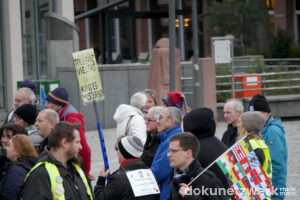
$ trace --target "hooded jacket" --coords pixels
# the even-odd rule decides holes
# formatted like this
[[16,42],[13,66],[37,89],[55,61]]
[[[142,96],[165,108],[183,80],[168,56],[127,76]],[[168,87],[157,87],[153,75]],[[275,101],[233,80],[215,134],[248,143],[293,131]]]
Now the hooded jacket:
[[36,163],[37,159],[38,158],[32,157],[27,157],[25,158],[15,162],[10,162],[10,163],[5,173],[1,178],[0,183],[0,199],[3,200],[17,200],[21,198],[23,194],[24,180],[27,174]]
[[141,110],[137,109],[137,108],[130,105],[122,104],[117,107],[117,108],[115,113],[113,117],[114,119],[117,123],[117,127],[116,131],[117,133],[117,137],[126,135],[125,134],[126,128],[128,122],[129,122],[130,116],[134,116],[131,119],[129,124],[128,125],[129,130],[128,133],[129,136],[135,136],[139,138],[142,142],[144,146],[147,137],[146,130],[146,125],[144,120],[144,116]]
[[286,187],[287,167],[287,147],[285,137],[285,133],[284,128],[280,119],[278,118],[274,119],[271,115],[265,126],[261,131],[261,133],[265,142],[269,148],[271,157],[272,165],[272,184],[276,190],[277,188],[277,194],[274,195],[284,199],[284,197],[286,195],[280,194],[280,188],[282,193]]
[[158,138],[159,136],[161,142],[157,150],[152,163],[151,168],[151,169],[157,180],[161,190],[160,200],[165,200],[169,197],[171,185],[169,178],[170,172],[174,169],[170,167],[169,160],[167,156],[167,151],[169,147],[169,141],[172,136],[178,134],[182,132],[182,129],[177,125],[173,127],[158,135]]
[[131,161],[129,160],[125,160],[126,164],[123,165],[111,175],[110,179],[106,185],[105,187],[105,178],[103,177],[99,177],[96,185],[94,191],[95,189],[95,200],[130,200],[134,199],[151,200],[157,200],[159,199],[159,195],[150,195],[138,197],[134,197],[134,194],[126,174],[126,171],[130,171],[140,169],[145,169],[149,168],[140,160],[136,160],[136,159]]
[[79,132],[80,134],[80,142],[82,146],[82,148],[79,153],[84,163],[84,171],[88,174],[89,174],[91,167],[91,150],[87,142],[85,135],[85,123],[84,118],[82,113],[78,113],[77,111],[72,105],[68,104],[59,111],[59,117],[60,121],[66,121],[72,123],[77,123],[81,125]]
[[[87,189],[78,172],[72,164],[68,161],[68,168],[66,168],[58,161],[53,157],[46,148],[40,156],[38,162],[46,161],[55,164],[62,178],[62,182],[64,190],[65,199],[80,200],[91,200],[87,193]],[[50,182],[49,175],[44,165],[41,165],[31,172],[26,181],[23,194],[23,200],[49,200],[54,198],[51,191],[51,186]],[[91,189],[91,186],[89,182],[88,183]]]
[[[224,187],[221,182],[216,176],[214,173],[209,170],[206,171],[190,185],[195,192],[191,192],[191,195],[185,195],[183,198],[179,193],[180,183],[185,183],[187,184],[195,178],[203,169],[198,161],[199,160],[194,160],[188,167],[185,175],[182,175],[179,180],[174,179],[174,172],[171,173],[172,185],[169,200],[194,200],[192,199],[199,200],[223,200],[228,199],[228,198],[222,195],[217,195],[217,193],[214,193],[216,195],[211,195],[209,194],[209,190],[211,187],[213,193],[214,192],[217,188],[222,188]],[[207,191],[208,195],[202,194],[195,195],[196,191],[194,190],[197,188],[201,190],[202,192],[202,188],[207,189]]]
[[[183,121],[184,123],[184,131],[190,132],[195,135],[198,139],[200,143],[200,150],[198,156],[198,160],[203,168],[207,167],[212,163],[223,153],[228,149],[215,135],[216,126],[213,115],[213,110],[204,107],[193,110],[185,116]],[[222,184],[227,188],[229,187],[226,177],[218,166],[215,164],[209,169],[215,173],[217,177],[221,180]]]

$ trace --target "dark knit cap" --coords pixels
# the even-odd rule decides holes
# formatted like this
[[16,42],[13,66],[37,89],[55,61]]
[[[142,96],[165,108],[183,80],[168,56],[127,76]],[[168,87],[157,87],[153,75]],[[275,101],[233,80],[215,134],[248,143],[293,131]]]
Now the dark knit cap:
[[265,96],[264,96],[260,94],[255,94],[257,95],[253,96],[249,103],[249,111],[261,111],[269,113],[271,112],[268,101],[266,100]]
[[215,135],[216,125],[214,118],[213,111],[209,108],[205,107],[201,107],[193,110],[185,115],[183,122],[184,131],[186,132],[190,132],[197,136],[198,137],[203,134],[207,135],[207,134],[211,135]]
[[31,104],[25,104],[17,108],[17,110],[13,113],[25,121],[30,125],[33,125],[35,123],[37,115],[37,111],[35,106]]
[[53,103],[57,105],[65,106],[69,103],[68,100],[68,93],[64,88],[60,87],[57,88],[53,90],[54,91],[49,92],[46,98],[47,101]]
[[30,89],[36,94],[37,90],[37,85],[34,81],[28,80],[23,81],[20,85],[20,88],[26,87]]
[[143,152],[143,145],[141,141],[138,137],[134,136],[126,136],[121,139],[118,144],[119,151],[123,156],[126,159],[135,158],[140,158]]
[[243,112],[241,116],[242,122],[242,123],[244,127],[247,131],[251,133],[258,134],[260,130],[264,127],[266,121],[265,118],[262,113],[261,113],[257,111],[249,112],[250,111],[244,113]]

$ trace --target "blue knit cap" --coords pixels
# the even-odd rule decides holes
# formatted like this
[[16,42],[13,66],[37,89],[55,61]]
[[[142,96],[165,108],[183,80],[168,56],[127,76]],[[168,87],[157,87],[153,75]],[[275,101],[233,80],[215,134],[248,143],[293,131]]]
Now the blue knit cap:
[[57,88],[53,90],[54,91],[49,92],[46,98],[47,101],[53,103],[57,105],[65,106],[69,103],[68,100],[68,93],[64,88],[60,87]]

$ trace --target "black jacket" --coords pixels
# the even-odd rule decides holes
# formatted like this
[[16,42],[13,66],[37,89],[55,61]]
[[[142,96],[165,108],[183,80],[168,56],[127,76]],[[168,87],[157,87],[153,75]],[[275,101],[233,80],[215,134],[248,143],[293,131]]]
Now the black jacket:
[[[63,185],[65,192],[65,198],[66,200],[70,199],[75,200],[88,200],[90,199],[87,193],[87,190],[80,176],[74,166],[69,161],[68,166],[68,170],[58,161],[52,156],[48,150],[45,150],[40,156],[39,161],[47,161],[55,164],[59,171],[60,175],[63,179]],[[25,184],[23,195],[23,200],[50,200],[54,198],[51,191],[51,186],[48,173],[43,164],[31,172]],[[91,185],[90,187],[92,192]]]
[[16,200],[21,198],[23,193],[24,181],[25,178],[27,174],[35,164],[37,160],[37,158],[33,157],[26,157],[28,158],[21,159],[15,162],[10,162],[7,169],[3,174],[1,177],[0,184],[0,199],[3,200]]
[[115,171],[111,176],[109,182],[108,182],[105,187],[105,178],[103,177],[99,177],[96,185],[94,190],[95,192],[95,200],[131,200],[135,199],[148,200],[154,200],[159,199],[159,195],[151,195],[139,197],[134,197],[134,194],[131,187],[128,179],[126,175],[126,171],[130,171],[140,169],[147,169],[148,167],[140,160],[134,160],[127,163],[122,167]]
[[238,137],[237,128],[238,127],[234,127],[230,124],[229,124],[226,131],[224,133],[222,138],[222,142],[229,148],[234,144],[236,143],[236,138]]
[[[212,163],[221,155],[228,149],[215,135],[216,126],[213,114],[213,112],[210,108],[202,107],[193,110],[184,117],[184,130],[190,132],[195,135],[198,139],[200,143],[200,150],[198,156],[198,160],[203,168],[207,167]],[[209,168],[221,181],[225,188],[229,188],[228,182],[226,177],[218,166],[215,164]]]
[[45,151],[45,150],[48,146],[48,137],[46,138],[40,143],[39,150],[39,155]]
[[144,150],[142,156],[141,155],[141,159],[145,164],[146,166],[151,167],[152,162],[158,147],[160,143],[160,139],[157,135],[156,136],[157,132],[153,133],[147,133],[147,138],[146,142],[144,146]]
[[171,173],[172,184],[171,189],[169,200],[191,200],[195,199],[200,200],[223,200],[228,199],[227,197],[220,195],[211,195],[209,193],[209,188],[211,188],[213,193],[214,194],[216,189],[224,187],[221,182],[215,175],[214,173],[208,170],[206,171],[191,184],[191,189],[199,188],[202,192],[202,188],[208,188],[207,191],[208,195],[199,194],[197,190],[196,189],[195,193],[191,192],[191,195],[186,195],[183,197],[179,194],[180,184],[181,183],[185,183],[187,184],[203,170],[203,169],[198,161],[199,160],[195,160],[189,165],[189,169],[186,173],[186,175],[180,178],[180,181],[176,181],[173,179],[174,173],[175,172]]

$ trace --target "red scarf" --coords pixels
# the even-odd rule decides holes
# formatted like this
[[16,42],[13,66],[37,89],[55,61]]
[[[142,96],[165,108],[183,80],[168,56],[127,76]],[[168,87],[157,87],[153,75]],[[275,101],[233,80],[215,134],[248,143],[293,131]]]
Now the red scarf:
[[140,160],[140,158],[130,158],[132,159],[128,159],[124,161],[120,164],[120,168],[124,166],[124,165],[128,163],[136,160]]

